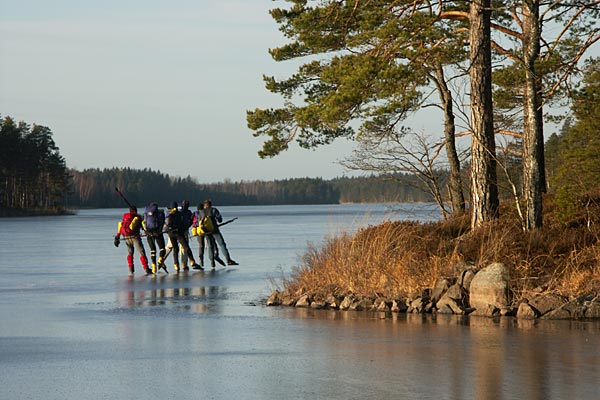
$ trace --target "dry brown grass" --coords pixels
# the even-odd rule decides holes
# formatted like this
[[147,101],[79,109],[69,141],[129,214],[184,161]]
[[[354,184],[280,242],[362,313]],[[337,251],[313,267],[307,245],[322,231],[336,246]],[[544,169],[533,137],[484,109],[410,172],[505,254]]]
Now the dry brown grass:
[[502,262],[510,267],[513,292],[517,299],[540,287],[546,290],[569,296],[600,295],[600,200],[591,213],[589,207],[568,224],[560,223],[554,218],[552,199],[545,199],[544,229],[524,233],[515,213],[506,204],[501,208],[502,218],[474,231],[470,232],[468,217],[464,216],[447,221],[434,223],[388,222],[365,228],[353,235],[343,234],[327,239],[320,247],[310,246],[302,259],[302,264],[295,269],[290,279],[283,282],[284,288],[292,292],[301,290],[310,292],[316,298],[330,294],[342,295],[351,294],[364,297],[386,297],[390,298],[415,295],[425,288],[432,287],[437,278],[456,276],[456,266],[469,262],[479,269],[493,262]]

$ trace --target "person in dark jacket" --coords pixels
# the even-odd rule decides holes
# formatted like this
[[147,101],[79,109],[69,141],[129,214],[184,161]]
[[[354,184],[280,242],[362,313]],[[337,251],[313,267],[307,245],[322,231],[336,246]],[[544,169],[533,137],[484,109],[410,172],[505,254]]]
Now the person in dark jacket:
[[215,261],[224,266],[226,264],[220,259],[217,245],[216,244],[213,235],[203,231],[202,226],[202,222],[205,216],[204,207],[204,203],[200,203],[193,215],[193,225],[192,232],[193,236],[196,236],[199,246],[199,259],[200,265],[204,266],[204,258],[205,248],[208,247],[209,260],[211,268],[215,269]]
[[[164,263],[165,255],[165,241],[163,233],[163,229],[165,220],[165,214],[163,210],[158,208],[158,204],[154,202],[146,206],[144,214],[143,227],[147,235],[147,240],[151,253],[152,271],[155,275],[161,267],[166,272],[168,273],[166,266]],[[158,246],[159,255],[158,262],[156,257],[157,253],[157,247]]]
[[221,249],[222,254],[223,254],[228,265],[240,265],[231,258],[224,239],[220,232],[219,225],[223,220],[221,215],[218,209],[212,207],[212,201],[208,199],[204,201],[204,207],[203,212],[212,219],[212,222],[214,227],[212,233],[210,233],[213,237],[215,241]]
[[[175,271],[179,273],[179,246],[182,246],[183,250],[186,254],[193,269],[203,270],[202,266],[198,265],[195,261],[192,251],[189,246],[185,233],[188,230],[183,213],[177,208],[177,202],[172,202],[168,211],[169,212],[165,220],[165,224],[169,238],[173,247],[174,267]],[[189,270],[188,266],[184,266],[183,269],[185,271]]]
[[114,240],[115,247],[119,246],[121,234],[124,238],[128,249],[127,261],[129,268],[130,274],[134,274],[134,263],[133,259],[134,251],[136,247],[140,255],[140,260],[147,275],[152,274],[152,272],[149,267],[143,244],[141,240],[140,233],[142,226],[142,217],[137,213],[137,209],[135,206],[131,206],[128,213],[124,213],[122,220],[118,225],[118,230]]
[[[181,212],[183,219],[184,231],[184,235],[189,245],[189,229],[192,225],[194,213],[189,209],[190,202],[187,200],[183,200],[180,206],[178,206],[178,211]],[[188,265],[188,256],[183,246],[180,246],[179,250],[181,259],[181,267],[185,270],[189,270]],[[173,250],[173,243],[169,240],[166,246],[166,250],[165,259]],[[197,263],[195,269],[199,269]],[[202,262],[200,262],[200,266],[203,266]]]

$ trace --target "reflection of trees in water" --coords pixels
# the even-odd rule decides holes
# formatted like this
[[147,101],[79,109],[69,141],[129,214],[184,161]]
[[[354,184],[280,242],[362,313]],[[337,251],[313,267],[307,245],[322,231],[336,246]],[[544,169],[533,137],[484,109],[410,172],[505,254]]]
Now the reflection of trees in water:
[[[518,393],[520,398],[537,400],[556,398],[597,398],[590,395],[590,377],[597,376],[600,369],[596,347],[600,333],[600,324],[596,322],[525,320],[508,317],[496,318],[375,312],[353,312],[304,308],[283,308],[273,310],[284,317],[325,320],[327,326],[335,325],[335,336],[306,336],[306,347],[315,347],[315,341],[327,342],[316,347],[330,351],[329,358],[337,364],[343,356],[349,374],[360,374],[364,371],[351,371],[352,365],[360,365],[364,359],[375,360],[389,371],[401,370],[389,384],[409,388],[425,376],[431,376],[432,387],[418,387],[420,398],[437,398],[441,389],[449,399],[506,399]],[[388,376],[377,376],[383,385]]]
[[166,275],[161,275],[147,278],[139,288],[136,288],[136,282],[131,278],[123,288],[117,293],[118,303],[121,307],[130,309],[137,308],[168,306],[174,306],[178,309],[182,309],[191,311],[195,313],[202,313],[215,312],[218,305],[218,300],[222,300],[226,298],[226,287],[211,285],[201,285],[202,281],[196,282],[199,286],[193,286],[194,283],[186,275],[180,274],[180,276],[174,275],[171,278]]

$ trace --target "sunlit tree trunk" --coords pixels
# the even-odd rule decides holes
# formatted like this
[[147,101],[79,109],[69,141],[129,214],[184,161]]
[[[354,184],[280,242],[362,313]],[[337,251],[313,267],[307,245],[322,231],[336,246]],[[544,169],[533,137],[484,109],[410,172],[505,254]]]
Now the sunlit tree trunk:
[[539,19],[539,0],[528,0],[523,2],[523,58],[525,74],[524,107],[523,156],[523,192],[526,203],[526,211],[525,226],[529,230],[542,227],[542,193],[545,189],[544,152],[543,135],[543,116],[540,92],[541,88],[541,78],[536,72],[535,62],[539,59],[540,51],[541,29]]
[[487,221],[498,217],[499,205],[497,183],[495,151],[495,142],[493,126],[493,117],[491,71],[490,0],[473,0],[470,5],[470,80],[471,92],[470,97],[472,134],[471,159],[471,227],[477,228]]

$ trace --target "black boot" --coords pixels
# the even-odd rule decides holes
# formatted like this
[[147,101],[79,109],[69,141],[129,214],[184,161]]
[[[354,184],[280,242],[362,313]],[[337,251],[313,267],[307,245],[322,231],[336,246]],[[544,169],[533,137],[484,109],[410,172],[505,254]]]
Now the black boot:
[[[220,265],[225,266],[225,262],[217,256],[216,257],[215,255],[214,260],[220,264]],[[213,263],[214,265],[214,262]]]

